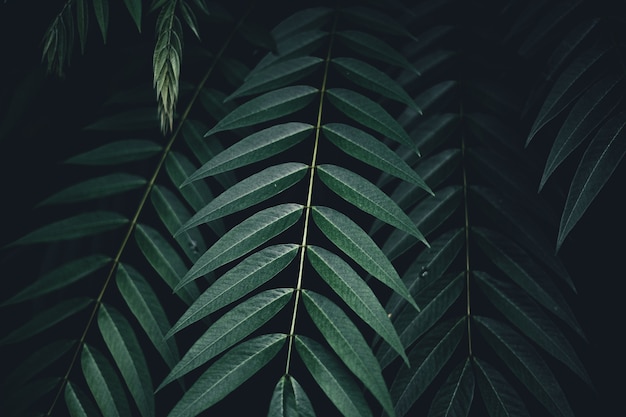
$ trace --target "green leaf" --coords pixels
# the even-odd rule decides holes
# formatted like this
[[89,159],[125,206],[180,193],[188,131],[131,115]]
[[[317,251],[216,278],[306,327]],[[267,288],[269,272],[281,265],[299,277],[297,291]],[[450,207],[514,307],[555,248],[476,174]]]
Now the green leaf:
[[139,32],[141,32],[142,5],[142,0],[124,0],[125,5]]
[[76,239],[84,237],[91,236],[118,228],[123,225],[128,223],[128,219],[117,213],[104,211],[96,211],[78,215],[48,224],[28,234],[11,244],[14,245],[22,245],[38,243],[56,242],[60,241]]
[[327,138],[344,152],[380,170],[417,185],[433,195],[432,191],[420,176],[394,152],[381,142],[367,133],[361,130],[348,125],[337,123],[331,123],[322,126],[322,131]]
[[[32,406],[39,404],[45,399],[47,395],[60,386],[62,379],[58,377],[46,377],[38,378],[17,389],[5,388],[3,394],[3,402],[2,406],[3,415],[14,416],[34,415],[35,411]],[[39,416],[43,414],[36,414]]]
[[301,85],[297,86],[286,87],[266,93],[243,104],[238,107],[222,119],[210,130],[204,136],[209,136],[218,132],[249,126],[276,119],[293,113],[303,108],[310,103],[318,92],[318,89],[308,86]]
[[585,19],[583,20],[567,34],[555,48],[553,52],[549,58],[545,78],[550,81],[558,69],[559,70],[563,63],[567,61],[571,56],[583,43],[598,25],[601,20],[598,16],[597,18]]
[[363,61],[345,57],[332,58],[332,63],[337,66],[340,73],[348,79],[358,85],[388,98],[407,105],[419,113],[422,113],[413,100],[401,86],[384,72],[369,64]]
[[194,10],[190,7],[188,3],[182,0],[179,4],[180,8],[180,12],[183,19],[189,28],[194,34],[198,40],[201,40],[198,27],[198,22]]
[[206,274],[227,263],[244,255],[295,224],[302,214],[303,205],[288,203],[265,209],[253,215],[228,231],[210,248],[205,252],[186,274],[175,289],[176,291],[202,275]]
[[140,412],[143,417],[155,416],[155,409],[153,387],[147,362],[136,336],[131,326],[121,313],[113,307],[102,304],[99,308],[97,321],[102,336]]
[[268,417],[315,417],[315,413],[312,405],[308,397],[298,382],[290,375],[283,375],[280,379],[273,391],[272,397],[269,408]]
[[459,343],[464,333],[466,317],[463,317],[455,322],[451,320],[442,323],[427,333],[409,353],[409,360],[412,366],[411,368],[404,367],[399,370],[391,386],[391,395],[395,402],[395,411],[399,417],[407,415],[413,405],[426,389],[448,361]]
[[118,132],[141,131],[155,128],[158,124],[158,115],[157,110],[153,107],[146,107],[142,108],[136,108],[100,118],[99,120],[84,127],[85,130],[108,132]]
[[441,386],[431,404],[428,417],[466,417],[468,413],[473,400],[474,395],[475,379],[469,357],[466,361],[458,364]]
[[[162,236],[158,231],[146,225],[138,224],[135,230],[135,239],[140,249],[150,264],[158,274],[167,284],[171,289],[176,289],[187,270],[187,266],[173,247]],[[196,299],[199,294],[197,287],[194,285],[187,287],[177,295],[187,304],[191,304]]]
[[93,300],[86,297],[78,297],[74,298],[66,299],[51,307],[38,311],[36,315],[20,327],[12,331],[0,340],[0,346],[16,343],[25,340],[42,332],[48,329],[70,317],[80,312],[92,304]]
[[584,381],[591,386],[591,381],[574,349],[561,331],[531,298],[506,282],[500,281],[481,271],[473,271],[473,275],[480,287],[494,305],[516,326],[528,337],[554,357],[566,365]]
[[530,343],[508,326],[493,319],[477,316],[473,316],[474,321],[482,334],[498,355],[529,390],[546,408],[553,416],[574,416],[569,403],[556,379],[545,362]]
[[412,221],[386,194],[373,184],[364,178],[344,168],[334,165],[324,164],[317,167],[317,171],[321,180],[333,191],[340,196],[360,209],[385,222],[417,238],[423,242],[428,246],[428,243]]
[[582,157],[571,183],[561,220],[557,242],[557,251],[562,244],[566,237],[583,215],[592,202],[614,172],[626,153],[626,112],[622,112],[613,117],[599,129]]
[[104,355],[94,348],[86,344],[82,349],[81,360],[82,370],[88,385],[98,406],[104,417],[127,417],[131,416],[130,407],[122,385],[114,369]]
[[341,413],[346,417],[361,417],[372,416],[370,409],[364,397],[360,387],[356,383],[349,372],[341,362],[334,356],[326,351],[324,347],[314,340],[304,336],[295,336],[295,342],[296,350],[307,368],[319,386]]
[[28,286],[2,303],[1,302],[0,306],[4,306],[14,304],[32,299],[68,286],[90,275],[108,264],[112,259],[103,255],[91,255],[68,262],[41,276],[33,283]]
[[376,131],[381,134],[393,140],[414,150],[419,153],[412,140],[399,123],[379,104],[373,101],[367,97],[353,91],[341,88],[334,88],[326,90],[326,92],[331,103],[338,109],[352,119],[361,124]]
[[248,136],[217,155],[211,159],[191,175],[187,179],[182,185],[183,186],[196,180],[252,164],[283,152],[291,148],[302,141],[312,133],[313,125],[303,123],[291,122],[267,128]]
[[279,88],[283,87],[300,80],[314,72],[324,61],[317,57],[306,56],[293,58],[277,62],[262,69],[257,71],[245,80],[245,82],[230,95],[226,99],[228,102],[234,98],[247,96],[262,93]]
[[419,312],[419,307],[416,305],[394,267],[369,235],[348,217],[330,208],[321,206],[315,206],[312,211],[313,219],[325,236],[366,271],[402,296],[414,306]]
[[10,381],[11,387],[19,387],[23,385],[49,366],[55,363],[67,353],[71,348],[76,346],[76,340],[71,340],[62,339],[52,341],[44,345],[33,353],[26,357],[20,359],[20,362],[10,374],[3,376],[3,381]]
[[64,395],[65,402],[69,412],[70,417],[97,417],[101,415],[95,404],[92,403],[91,399],[69,380],[65,386]]
[[229,304],[241,298],[270,280],[291,263],[297,254],[299,246],[294,244],[282,244],[268,247],[251,255],[219,278],[203,293],[196,300],[185,312],[177,322],[168,332],[168,336],[173,334]]
[[204,364],[239,342],[257,330],[274,316],[289,302],[295,289],[287,288],[279,288],[277,289],[267,290],[253,296],[239,304],[214,322],[194,343],[180,361],[160,385],[159,389]]
[[371,30],[376,30],[383,33],[408,37],[417,42],[417,40],[402,24],[389,16],[389,15],[382,13],[375,9],[369,7],[355,6],[341,8],[341,11],[348,19],[358,23],[362,26]]
[[87,0],[76,0],[76,19],[77,29],[80,45],[81,54],[84,54],[87,41],[87,37],[89,24],[89,8]]
[[337,32],[338,39],[347,46],[355,51],[364,55],[369,58],[375,59],[419,74],[416,68],[400,53],[387,43],[379,38],[361,31],[351,30]]
[[167,417],[193,417],[212,406],[234,390],[262,368],[280,351],[286,340],[286,334],[270,334],[260,336],[245,342],[233,348],[209,367],[187,391]]
[[475,371],[476,381],[482,398],[490,417],[531,417],[523,401],[515,390],[498,370],[474,356],[473,359],[473,366]]
[[405,354],[403,346],[387,314],[371,289],[352,268],[349,264],[333,253],[317,246],[309,245],[307,249],[308,260],[322,278],[367,325],[373,329],[408,363],[408,359]]
[[259,61],[257,65],[251,70],[246,79],[253,77],[259,72],[279,62],[296,57],[307,56],[317,49],[324,41],[328,34],[327,32],[317,29],[302,31],[284,39],[277,40],[277,44],[278,54],[269,53]]
[[109,5],[108,0],[93,0],[94,13],[96,17],[97,22],[101,32],[103,40],[106,44],[109,19]]
[[116,276],[116,284],[127,305],[154,346],[170,369],[179,361],[179,354],[175,339],[166,339],[165,335],[169,328],[170,324],[164,309],[153,290],[143,276],[133,268],[123,264],[119,264]]
[[309,315],[328,343],[343,362],[359,379],[380,403],[390,416],[394,416],[393,407],[386,384],[383,378],[381,369],[370,348],[361,333],[346,314],[339,307],[326,297],[311,291],[303,290],[303,302]]
[[298,10],[275,26],[272,30],[272,34],[277,41],[288,39],[299,32],[304,31],[308,31],[312,29],[317,29],[323,26],[330,18],[333,12],[333,9],[328,7],[311,7]]
[[181,231],[185,231],[198,225],[212,221],[255,205],[268,199],[284,191],[299,182],[307,174],[309,167],[305,164],[293,162],[289,162],[267,168],[239,182],[215,198],[206,206],[199,211],[187,222],[183,225]]
[[163,147],[151,141],[136,139],[127,139],[127,140],[112,142],[94,149],[67,159],[66,163],[82,165],[93,165],[97,166],[104,165],[116,165],[129,162],[135,162],[149,158],[160,152]]
[[40,205],[61,204],[84,201],[111,196],[141,187],[142,185],[146,184],[146,180],[139,176],[121,173],[116,174],[111,174],[85,181],[69,187],[54,194],[40,203]]

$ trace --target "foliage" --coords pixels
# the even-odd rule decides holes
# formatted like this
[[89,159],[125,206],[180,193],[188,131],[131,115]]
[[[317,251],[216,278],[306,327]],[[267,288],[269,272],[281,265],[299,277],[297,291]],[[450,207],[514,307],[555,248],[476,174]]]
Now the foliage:
[[558,251],[620,164],[625,151],[623,14],[607,5],[586,1],[554,3],[539,0],[502,2],[442,0],[372,2],[245,4],[199,0],[125,0],[122,12],[105,0],[67,0],[52,20],[42,42],[44,66],[53,74],[66,74],[77,37],[81,54],[89,54],[87,35],[96,32],[110,48],[116,20],[126,16],[142,39],[128,60],[143,60],[150,44],[152,83],[146,83],[149,71],[127,71],[120,91],[110,92],[100,115],[91,115],[81,135],[98,144],[80,147],[66,162],[76,174],[34,210],[54,214],[3,249],[12,256],[35,256],[43,271],[2,300],[3,315],[12,318],[9,332],[0,339],[3,349],[18,349],[24,359],[12,366],[3,383],[3,415],[140,416],[196,416],[208,410],[254,410],[253,415],[286,416],[341,415],[518,416],[544,414],[566,417],[578,414],[568,379],[577,378],[591,397],[593,383],[578,352],[587,340],[570,301],[576,291],[576,283]]

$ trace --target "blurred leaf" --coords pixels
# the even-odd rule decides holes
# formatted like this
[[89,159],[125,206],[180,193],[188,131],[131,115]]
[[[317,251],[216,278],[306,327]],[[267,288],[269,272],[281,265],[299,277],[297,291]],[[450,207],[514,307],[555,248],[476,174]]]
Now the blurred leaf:
[[115,173],[87,180],[62,190],[49,197],[40,203],[39,205],[62,204],[85,201],[114,195],[138,188],[147,183],[145,179],[135,175],[120,173]]
[[104,41],[106,44],[108,28],[109,20],[109,5],[108,0],[93,0],[94,13]]
[[349,30],[337,32],[338,39],[342,41],[345,45],[357,52],[362,54],[369,58],[375,59],[419,74],[417,70],[404,56],[387,43],[379,38],[362,31]]
[[127,139],[127,140],[112,142],[92,150],[70,158],[66,160],[66,163],[84,165],[116,165],[129,162],[133,162],[146,159],[160,152],[161,146],[151,141],[136,139]]
[[466,417],[469,413],[470,407],[472,403],[474,395],[475,380],[471,362],[469,358],[463,362],[459,363],[444,382],[432,401],[428,416],[431,417]]
[[490,417],[531,417],[525,405],[520,396],[499,371],[487,363],[474,356],[473,361],[473,366],[475,370],[476,381],[482,398]]
[[124,0],[125,5],[139,32],[141,32],[142,6],[142,0]]

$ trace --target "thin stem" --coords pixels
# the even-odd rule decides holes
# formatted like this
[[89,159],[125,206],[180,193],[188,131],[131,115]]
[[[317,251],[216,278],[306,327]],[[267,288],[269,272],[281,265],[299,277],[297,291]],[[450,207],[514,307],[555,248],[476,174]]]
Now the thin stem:
[[305,210],[305,216],[302,240],[300,250],[299,266],[294,305],[289,333],[289,338],[285,374],[289,374],[295,331],[297,315],[301,294],[304,271],[305,258],[312,202],[313,188],[319,143],[319,138],[321,129],[324,98],[325,94],[334,36],[337,20],[337,13],[335,17],[332,27],[323,76],[318,109],[312,160],[310,166],[310,175]]
[[[469,225],[468,198],[468,186],[466,164],[466,148],[465,135],[462,133],[461,138],[462,166],[463,186],[464,218],[465,240],[465,269],[466,291],[466,313],[468,342],[468,353],[470,357],[473,356],[472,344],[471,321],[471,304],[470,281],[470,270],[469,237]],[[463,108],[461,105],[460,116],[462,120],[464,117]]]
[[231,42],[235,34],[240,26],[247,17],[251,11],[255,2],[251,1],[250,6],[233,29],[219,51],[216,55],[214,60],[195,90],[178,123],[162,153],[161,157],[156,166],[152,176],[148,182],[144,192],[116,255],[113,260],[105,281],[99,293],[86,325],[82,333],[67,370],[62,380],[46,416],[50,416],[68,380],[84,344],[87,334],[93,323],[100,306],[105,293],[113,277],[115,271],[120,261],[121,257],[136,226],[140,215],[156,182],[158,176],[172,147],[201,91],[227,47]]

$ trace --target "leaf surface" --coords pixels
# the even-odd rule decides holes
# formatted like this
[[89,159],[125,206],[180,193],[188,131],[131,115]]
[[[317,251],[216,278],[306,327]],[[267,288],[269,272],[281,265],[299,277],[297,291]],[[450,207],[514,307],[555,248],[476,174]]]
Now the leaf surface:
[[141,187],[142,185],[146,184],[146,180],[139,176],[121,173],[111,174],[85,181],[67,188],[58,192],[42,201],[39,205],[62,204],[84,201],[111,196]]
[[429,417],[467,417],[474,396],[475,380],[469,357],[465,362],[461,362],[450,374],[438,391],[434,398],[428,413]]
[[491,417],[531,417],[524,403],[517,392],[497,369],[474,356],[473,361],[477,385],[482,398],[488,412]]
[[148,140],[134,139],[125,139],[127,140],[111,142],[91,150],[69,158],[65,162],[71,164],[100,166],[115,165],[143,160],[151,157],[160,152],[162,147],[156,143]]

